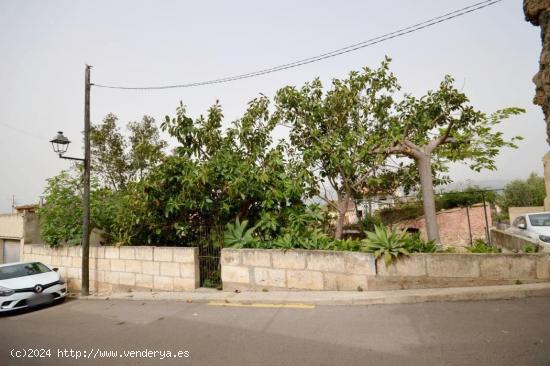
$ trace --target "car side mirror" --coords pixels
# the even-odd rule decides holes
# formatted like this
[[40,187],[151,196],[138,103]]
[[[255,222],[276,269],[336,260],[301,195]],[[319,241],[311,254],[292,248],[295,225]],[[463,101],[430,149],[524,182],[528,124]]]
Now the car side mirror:
[[525,230],[526,229],[526,225],[522,223],[520,224],[518,224],[518,228]]
[[56,268],[51,269],[56,272],[58,272],[59,268],[56,267]]

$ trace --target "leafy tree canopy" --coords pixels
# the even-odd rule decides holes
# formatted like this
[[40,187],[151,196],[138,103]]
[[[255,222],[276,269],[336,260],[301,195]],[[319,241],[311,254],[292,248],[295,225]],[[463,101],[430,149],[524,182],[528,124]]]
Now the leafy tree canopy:
[[506,185],[504,191],[498,196],[497,203],[501,208],[506,217],[508,216],[508,211],[509,207],[519,207],[540,206],[544,206],[544,199],[546,195],[544,178],[539,176],[533,172],[526,180],[514,180]]

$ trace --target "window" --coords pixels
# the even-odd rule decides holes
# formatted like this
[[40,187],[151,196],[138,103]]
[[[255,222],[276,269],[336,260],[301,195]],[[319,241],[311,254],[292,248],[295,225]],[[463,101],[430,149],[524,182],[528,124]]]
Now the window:
[[531,224],[531,226],[550,226],[550,213],[540,213],[542,214],[537,214],[529,215],[529,220]]
[[526,225],[526,220],[524,216],[519,216],[514,220],[512,225],[515,227],[519,227],[520,224]]
[[39,262],[35,262],[31,263],[26,263],[6,266],[4,267],[0,267],[0,280],[4,280],[33,275],[49,272],[52,271],[43,264]]

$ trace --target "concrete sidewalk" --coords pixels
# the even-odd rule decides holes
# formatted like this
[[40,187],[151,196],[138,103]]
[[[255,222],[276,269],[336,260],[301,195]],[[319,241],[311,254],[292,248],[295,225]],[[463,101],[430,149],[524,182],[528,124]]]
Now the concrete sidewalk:
[[530,297],[550,296],[550,283],[537,283],[533,284],[493,286],[402,290],[353,292],[343,291],[334,291],[244,292],[237,293],[203,289],[191,292],[144,292],[118,293],[107,295],[91,295],[87,297],[76,296],[80,299],[97,300],[117,299],[143,301],[157,300],[164,301],[177,301],[207,303],[220,306],[228,306],[260,304],[281,305],[289,304],[318,305],[361,305],[396,304],[447,301],[465,301],[511,299]]

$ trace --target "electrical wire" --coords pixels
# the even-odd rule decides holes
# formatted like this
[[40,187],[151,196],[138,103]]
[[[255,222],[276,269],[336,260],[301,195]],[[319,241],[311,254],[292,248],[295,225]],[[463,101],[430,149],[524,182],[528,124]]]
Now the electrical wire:
[[158,90],[178,88],[185,88],[230,82],[254,77],[272,73],[309,64],[365,48],[388,40],[409,34],[435,25],[482,9],[500,2],[503,0],[486,0],[468,6],[410,26],[376,37],[335,50],[315,56],[303,59],[285,64],[248,73],[242,74],[216,79],[190,83],[159,86],[145,86],[141,87],[119,86],[96,83],[91,84],[96,87],[102,88],[126,90]]

